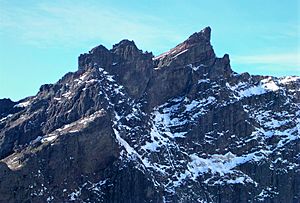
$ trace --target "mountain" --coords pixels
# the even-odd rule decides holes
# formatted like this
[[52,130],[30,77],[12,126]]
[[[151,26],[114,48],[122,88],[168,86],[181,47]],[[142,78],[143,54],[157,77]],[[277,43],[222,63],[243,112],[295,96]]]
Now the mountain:
[[217,57],[210,42],[211,30],[208,26],[201,31],[193,34],[186,40],[167,52],[155,57],[150,53],[139,50],[133,41],[124,40],[113,46],[110,50],[101,45],[78,57],[78,71],[65,74],[57,83],[41,85],[38,94],[15,103],[8,99],[0,100],[0,202],[133,202],[270,202],[300,202],[300,76],[278,77],[251,75],[247,73],[238,74],[231,69],[229,56],[225,54],[221,59]]

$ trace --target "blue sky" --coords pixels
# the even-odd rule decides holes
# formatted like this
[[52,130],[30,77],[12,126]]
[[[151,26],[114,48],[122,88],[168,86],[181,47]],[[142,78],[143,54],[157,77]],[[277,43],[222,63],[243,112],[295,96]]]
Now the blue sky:
[[145,51],[151,51],[156,55],[168,50],[184,40],[193,33],[198,31],[207,26],[212,27],[212,44],[217,55],[221,57],[226,53],[230,55],[232,67],[236,72],[249,72],[253,74],[259,74],[279,76],[288,75],[300,75],[300,0],[281,1],[277,0],[247,0],[243,1],[237,0],[220,1],[214,0],[207,1],[193,0],[180,1],[172,0],[135,1],[131,0],[123,1],[119,0],[103,1],[62,1],[0,0],[0,98],[9,97],[16,100],[36,94],[40,86],[45,83],[54,83],[66,73],[77,69],[77,57],[97,45],[102,44],[109,48],[114,44],[125,38],[134,40],[139,48]]

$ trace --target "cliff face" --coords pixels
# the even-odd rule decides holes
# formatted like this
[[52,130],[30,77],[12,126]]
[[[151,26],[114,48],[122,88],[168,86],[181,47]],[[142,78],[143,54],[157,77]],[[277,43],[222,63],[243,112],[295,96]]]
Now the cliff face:
[[166,53],[156,57],[137,48],[133,41],[124,40],[117,44],[110,50],[101,45],[84,54],[79,56],[79,68],[77,72],[67,74],[55,84],[42,85],[37,95],[25,99],[17,103],[0,99],[0,202],[189,202],[297,202],[300,198],[299,158],[300,154],[300,77],[286,77],[252,76],[247,73],[238,74],[231,70],[229,57],[226,53],[223,58],[217,58],[210,43],[210,27],[192,35],[192,36]]

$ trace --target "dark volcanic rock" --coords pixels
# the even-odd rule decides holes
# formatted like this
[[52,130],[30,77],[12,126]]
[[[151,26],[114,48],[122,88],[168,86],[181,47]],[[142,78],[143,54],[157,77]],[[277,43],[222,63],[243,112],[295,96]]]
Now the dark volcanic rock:
[[7,115],[8,115],[11,110],[12,108],[13,110],[13,106],[17,104],[9,99],[1,99],[0,102],[0,113],[1,117],[0,118],[5,117]]
[[300,77],[292,76],[279,78],[267,76],[253,76],[247,73],[238,74],[232,71],[228,54],[220,58],[216,57],[210,41],[212,30],[208,27],[194,34],[186,40],[167,52],[155,57],[150,53],[139,50],[133,41],[123,40],[114,46],[110,50],[101,45],[84,54],[80,55],[78,61],[78,71],[67,74],[55,84],[42,85],[37,95],[14,103],[8,99],[0,100],[0,202],[187,202],[298,202],[300,198],[300,144],[299,140],[300,106]]
[[18,112],[23,109],[21,108],[23,107],[16,107],[15,105],[19,104],[16,102],[14,102],[9,99],[0,99],[0,119],[1,119],[11,114],[13,114]]
[[89,67],[96,67],[101,68],[107,71],[115,76],[121,83],[126,89],[131,96],[135,98],[140,98],[145,91],[145,89],[148,83],[153,71],[152,57],[153,57],[152,53],[144,53],[138,49],[133,41],[123,40],[116,45],[115,44],[111,50],[107,50],[106,48],[101,45],[93,49],[87,54],[80,55],[78,65],[79,63],[79,69],[85,69]]

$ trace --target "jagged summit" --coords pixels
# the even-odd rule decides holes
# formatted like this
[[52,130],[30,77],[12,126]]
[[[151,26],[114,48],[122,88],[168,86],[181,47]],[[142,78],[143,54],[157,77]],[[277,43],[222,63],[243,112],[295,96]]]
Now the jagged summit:
[[[170,50],[170,51],[164,53],[156,57],[153,57],[153,60],[159,60],[167,58],[170,60],[170,58],[176,58],[181,55],[186,55],[185,52],[191,52],[191,54],[200,54],[197,52],[204,52],[208,51],[206,56],[214,59],[215,55],[210,42],[211,27],[207,27],[202,30],[193,34],[186,40]],[[92,49],[88,54],[84,54],[80,55],[79,60],[79,68],[88,64],[93,65],[93,59],[87,60],[87,56],[91,56],[88,58],[107,58],[108,53],[111,52],[111,56],[115,54],[127,60],[132,60],[138,56],[143,55],[143,51],[137,48],[137,47],[133,40],[132,41],[125,39],[118,42],[120,43],[115,44],[111,50],[108,49],[102,45],[100,45]],[[146,52],[145,55],[151,55],[151,53]],[[199,56],[194,56],[197,57]]]
[[209,48],[210,46],[211,28],[209,27],[207,27],[202,30],[193,34],[186,40],[170,50],[170,51],[163,53],[155,57],[154,60],[159,60],[163,59],[168,56],[171,57],[178,56],[188,51],[189,51],[189,49],[196,46],[199,47],[199,46],[202,47],[208,45]]
[[122,40],[118,43],[114,45],[113,46],[112,50],[121,49],[123,49],[127,47],[132,47],[134,49],[138,50],[138,49],[134,41],[132,40],[125,39],[123,40]]
[[[153,64],[151,69],[160,69],[166,67],[179,67],[192,65],[196,67],[203,66],[201,70],[204,74],[208,73],[211,77],[228,77],[232,72],[230,65],[229,55],[226,54],[223,58],[217,58],[210,42],[211,28],[207,27],[202,30],[193,34],[186,40],[170,50],[158,56],[153,57],[152,53],[144,52],[136,47],[134,41],[127,40],[123,40],[113,46],[112,50],[109,50],[101,45],[93,49],[87,54],[80,55],[78,62],[79,66],[79,70],[96,65],[103,67],[105,69],[110,69],[123,61],[129,61],[136,62],[137,60],[146,61],[153,60]],[[152,70],[148,71],[152,73]]]
[[[210,42],[210,35],[211,31],[210,27],[206,27],[201,31],[193,34],[186,40],[167,52],[157,57],[153,57],[152,53],[144,52],[138,48],[133,41],[127,40],[123,40],[116,44],[109,50],[101,45],[94,48],[88,53],[79,56],[78,63],[81,70],[92,68],[102,68],[106,71],[115,75],[117,80],[121,82],[132,97],[136,98],[140,98],[144,95],[148,95],[149,104],[155,105],[166,99],[181,93],[185,91],[188,86],[195,82],[191,79],[192,74],[196,78],[224,78],[229,77],[234,72],[231,70],[229,57],[227,54],[222,58],[217,58]],[[174,70],[177,70],[177,76],[172,76]],[[156,92],[156,87],[162,90]],[[175,80],[177,85],[173,85]]]
[[125,60],[134,60],[140,56],[142,55],[142,51],[138,49],[134,42],[135,41],[123,40],[117,44],[113,45],[113,47],[111,50],[112,53],[115,54]]
[[300,77],[281,77],[253,76],[247,73],[237,74],[231,70],[229,57],[226,53],[222,58],[217,58],[210,43],[210,27],[193,35],[162,56],[154,59],[151,53],[143,52],[137,48],[133,41],[123,40],[110,50],[101,45],[94,48],[88,53],[80,55],[78,62],[79,70],[65,75],[57,83],[42,85],[38,93],[15,103],[7,99],[0,100],[0,202],[10,203],[29,202],[161,202],[217,202],[255,202],[297,202],[300,198],[299,126],[300,120]]
[[211,28],[209,27],[207,27],[203,29],[199,32],[197,32],[191,35],[184,43],[189,45],[193,45],[197,43],[210,43],[211,35]]
[[89,51],[89,54],[96,54],[100,52],[100,53],[103,52],[108,52],[108,50],[105,46],[101,45],[100,45],[98,46],[97,46],[93,48]]

